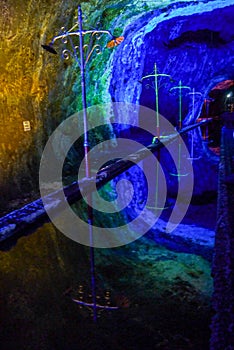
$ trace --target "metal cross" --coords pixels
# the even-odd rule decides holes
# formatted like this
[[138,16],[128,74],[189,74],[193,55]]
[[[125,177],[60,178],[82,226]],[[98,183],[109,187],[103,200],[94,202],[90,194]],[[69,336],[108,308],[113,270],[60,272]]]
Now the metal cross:
[[[69,43],[71,48],[65,48],[62,52],[62,58],[67,60],[70,56],[74,58],[80,68],[82,96],[83,115],[84,133],[84,138],[85,168],[85,174],[87,178],[90,178],[89,144],[88,135],[88,127],[87,108],[86,91],[85,68],[94,51],[101,54],[101,47],[99,43],[95,43],[95,39],[99,41],[103,34],[105,34],[109,36],[111,40],[115,40],[115,37],[111,34],[109,30],[99,30],[95,29],[85,30],[83,28],[82,12],[80,4],[78,7],[78,15],[77,22],[67,31],[63,26],[61,34],[54,36],[48,45],[41,45],[44,49],[53,54],[57,54],[57,52],[53,46],[59,39],[65,45]],[[97,320],[97,311],[96,292],[95,269],[93,238],[93,221],[92,198],[92,194],[87,194],[88,210],[89,239],[90,245],[90,267],[91,277],[92,303],[88,306],[93,308],[93,319],[95,323]],[[76,38],[80,39],[78,45],[72,40]],[[83,42],[86,35],[89,39],[88,43]],[[121,41],[116,41],[116,45],[123,41],[123,37],[121,37]]]

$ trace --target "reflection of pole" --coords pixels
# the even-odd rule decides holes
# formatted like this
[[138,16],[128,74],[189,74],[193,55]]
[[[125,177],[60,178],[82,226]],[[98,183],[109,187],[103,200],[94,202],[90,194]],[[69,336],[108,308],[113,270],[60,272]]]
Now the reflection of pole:
[[[142,81],[144,79],[150,78],[154,78],[154,82],[155,86],[154,85],[155,94],[155,98],[156,118],[156,135],[153,139],[153,143],[158,142],[160,138],[160,129],[159,110],[159,94],[158,77],[167,77],[171,79],[172,79],[170,75],[162,73],[158,73],[157,70],[157,66],[155,62],[154,67],[154,73],[146,76],[142,77]],[[155,209],[162,209],[162,208],[158,206],[159,196],[158,190],[159,186],[159,166],[157,163],[156,170],[156,185],[155,204]],[[159,163],[160,161],[160,150],[158,150],[157,157]]]

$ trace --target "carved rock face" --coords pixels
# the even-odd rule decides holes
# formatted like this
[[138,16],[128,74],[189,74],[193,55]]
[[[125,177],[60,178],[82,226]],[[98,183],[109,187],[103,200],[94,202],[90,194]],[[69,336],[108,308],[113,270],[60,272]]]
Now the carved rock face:
[[[111,100],[141,103],[154,108],[154,91],[146,90],[139,82],[142,76],[152,71],[153,64],[157,62],[159,72],[171,74],[176,84],[181,79],[183,83],[205,94],[220,81],[230,79],[233,53],[233,43],[232,20],[233,6],[225,6],[222,1],[194,2],[183,2],[175,5],[162,2],[162,9],[154,10],[151,2],[146,6],[138,6],[137,2],[119,9],[112,1],[103,2],[103,9],[96,7],[99,12],[94,11],[97,2],[83,4],[83,9],[92,25],[100,16],[103,26],[109,29],[120,28],[118,35],[124,34],[125,41],[112,51],[105,51],[102,58],[95,58],[89,66],[87,90],[89,105]],[[45,143],[51,133],[61,121],[81,107],[79,76],[76,66],[70,62],[60,60],[58,55],[49,55],[42,50],[41,44],[48,44],[53,36],[58,33],[62,25],[69,26],[76,10],[73,1],[21,1],[20,5],[12,1],[2,0],[3,15],[1,19],[1,43],[0,78],[1,82],[0,107],[1,112],[0,127],[1,136],[0,147],[0,166],[1,176],[0,185],[1,191],[11,198],[22,192],[28,192],[37,187],[37,177],[40,158]],[[173,84],[169,80],[161,88],[159,105],[161,113],[172,121],[176,121],[178,111],[177,96],[167,94]],[[183,117],[188,113],[188,97],[185,96],[183,102]],[[139,122],[134,119],[124,121],[135,124]],[[198,112],[202,101],[195,104]],[[24,129],[24,122],[29,126],[27,130]],[[228,5],[233,5],[230,0]]]
[[[213,8],[208,4],[185,6],[181,8],[173,9],[165,14],[157,11],[141,17],[126,29],[125,44],[119,47],[114,59],[112,79],[110,85],[110,92],[114,101],[123,100],[127,98],[129,102],[138,103],[155,109],[155,96],[154,79],[146,79],[141,82],[141,78],[154,73],[154,66],[156,62],[158,74],[162,73],[170,75],[172,79],[158,75],[158,88],[159,112],[171,121],[174,125],[178,124],[179,112],[178,96],[179,90],[173,90],[181,80],[182,86],[191,88],[190,92],[195,91],[201,93],[195,96],[193,114],[192,110],[192,99],[189,90],[182,89],[182,119],[185,123],[194,122],[201,112],[203,102],[212,88],[218,83],[224,80],[232,79],[232,59],[234,51],[234,33],[230,25],[234,7]],[[217,190],[217,165],[218,159],[213,155],[202,141],[200,132],[195,131],[193,135],[188,137],[188,143],[189,149],[193,149],[194,156],[201,159],[194,161],[195,181],[195,193],[199,194],[206,190]],[[125,123],[141,123],[141,114],[138,121],[130,120]]]
[[50,102],[50,95],[56,85],[56,76],[60,62],[44,54],[41,45],[49,38],[55,27],[64,21],[66,23],[73,9],[59,1],[32,1],[24,0],[19,3],[2,0],[3,15],[0,20],[1,39],[0,80],[1,80],[0,107],[1,112],[0,125],[1,140],[0,145],[0,169],[1,175],[0,186],[2,194],[6,194],[8,198],[13,198],[18,195],[32,191],[33,188],[37,188],[37,182],[38,166],[43,146],[48,135],[54,127],[55,121],[61,119],[61,107],[55,98]]

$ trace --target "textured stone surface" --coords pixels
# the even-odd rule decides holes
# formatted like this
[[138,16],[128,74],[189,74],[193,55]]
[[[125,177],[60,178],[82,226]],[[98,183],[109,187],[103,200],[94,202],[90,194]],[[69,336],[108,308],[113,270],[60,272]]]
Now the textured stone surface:
[[[196,91],[201,92],[202,96],[196,97],[194,114],[195,118],[199,115],[204,99],[212,88],[220,81],[232,78],[231,68],[233,64],[232,60],[234,49],[233,34],[230,24],[232,20],[233,6],[224,7],[224,3],[220,2],[206,3],[199,2],[183,4],[182,8],[172,10],[151,12],[140,17],[126,28],[126,39],[125,44],[119,47],[114,59],[113,73],[110,88],[113,101],[124,100],[135,103],[139,102],[155,109],[155,90],[139,83],[142,77],[153,72],[154,63],[157,63],[158,72],[172,75],[174,82],[164,78],[159,79],[159,110],[162,115],[167,117],[172,123],[176,124],[178,119],[178,96],[169,92],[170,88],[178,84],[179,80],[185,85]],[[202,141],[200,133],[194,132],[194,156],[199,159],[193,163],[195,175],[195,193],[200,194],[205,191],[217,190],[217,169],[218,159],[213,155]],[[182,101],[184,123],[192,122],[191,107],[191,99],[184,92]],[[139,115],[139,121],[129,119],[130,123],[140,123],[143,116]],[[191,150],[191,136],[188,146]],[[152,85],[152,81],[146,81]]]
[[234,329],[234,261],[233,254],[234,242],[233,238],[234,234],[233,213],[234,203],[234,190],[233,183],[227,181],[228,176],[233,175],[234,171],[233,157],[234,151],[233,128],[228,128],[224,127],[222,131],[222,138],[221,159],[219,171],[219,187],[218,210],[218,215],[216,231],[216,238],[213,265],[214,288],[213,301],[213,307],[215,311],[215,314],[212,320],[211,350],[233,349],[234,339],[233,333]]
[[[167,71],[176,79],[182,78],[184,83],[191,85],[206,95],[211,87],[221,80],[230,78],[231,57],[233,48],[231,26],[231,7],[232,1],[182,1],[178,3],[174,1],[145,1],[143,5],[135,1],[130,4],[122,1],[117,4],[113,1],[96,1],[82,2],[83,11],[88,19],[86,26],[94,26],[99,19],[101,27],[110,29],[115,35],[124,34],[125,38],[123,45],[111,50],[105,49],[102,56],[95,56],[88,66],[87,83],[88,105],[114,100],[123,101],[138,102],[143,99],[142,86],[138,81],[147,72],[152,70],[151,63],[157,60],[160,71]],[[49,42],[53,36],[59,32],[61,25],[70,26],[74,18],[77,5],[77,1],[35,1],[23,0],[20,4],[13,0],[2,0],[3,15],[0,20],[1,52],[0,68],[2,85],[0,100],[1,119],[0,123],[1,139],[0,147],[1,163],[1,176],[0,187],[5,199],[15,198],[19,194],[37,190],[37,175],[41,152],[48,137],[58,124],[65,118],[81,108],[79,76],[77,69],[71,60],[62,61],[58,55],[51,56],[42,51],[41,44]],[[176,119],[177,109],[174,98],[165,103],[161,95],[162,113]],[[204,168],[204,175],[211,168],[210,179],[215,179],[216,161],[209,162],[203,151],[204,161],[198,166]],[[23,121],[30,121],[31,131],[23,131]],[[196,33],[200,36],[205,32],[202,44],[198,45]],[[197,179],[197,187],[201,186],[201,191],[208,183],[208,179],[204,185]],[[137,124],[137,119],[129,120],[117,120]],[[209,187],[213,189],[217,186],[213,180]],[[191,34],[192,40],[187,37],[191,31],[195,31],[195,35]],[[197,103],[197,109],[201,108],[201,104]],[[165,108],[170,105],[170,113]],[[102,42],[105,46],[107,38]],[[200,146],[200,137],[197,142]],[[5,206],[3,199],[1,205]],[[216,20],[212,21],[213,16]]]
[[[60,106],[55,98],[51,98],[51,93],[56,85],[56,73],[63,67],[60,61],[44,55],[41,46],[47,40],[62,22],[66,23],[73,9],[67,2],[53,1],[4,1],[0,4],[3,8],[3,15],[0,20],[1,50],[0,70],[1,82],[0,105],[1,114],[0,127],[1,136],[0,149],[1,161],[0,165],[1,179],[0,184],[1,192],[6,199],[14,198],[18,195],[37,189],[37,182],[38,166],[44,143],[56,124],[63,118]],[[30,121],[31,131],[23,131],[23,121]],[[0,203],[3,207],[4,200]]]

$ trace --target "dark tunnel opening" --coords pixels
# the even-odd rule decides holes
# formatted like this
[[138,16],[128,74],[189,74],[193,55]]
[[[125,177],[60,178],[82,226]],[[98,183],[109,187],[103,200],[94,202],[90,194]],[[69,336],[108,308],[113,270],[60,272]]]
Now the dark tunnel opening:
[[234,80],[225,80],[218,83],[212,88],[208,94],[208,97],[204,101],[201,111],[200,115],[199,120],[207,119],[211,119],[211,122],[209,123],[201,129],[203,141],[207,143],[208,148],[216,154],[216,155],[220,155],[221,131],[223,124],[222,115],[226,112],[234,112]]

